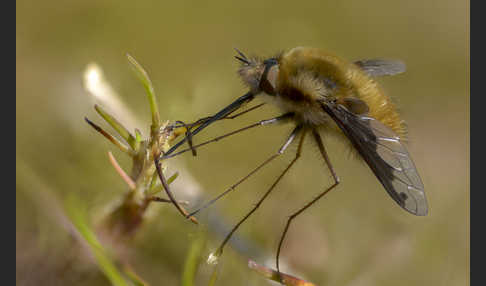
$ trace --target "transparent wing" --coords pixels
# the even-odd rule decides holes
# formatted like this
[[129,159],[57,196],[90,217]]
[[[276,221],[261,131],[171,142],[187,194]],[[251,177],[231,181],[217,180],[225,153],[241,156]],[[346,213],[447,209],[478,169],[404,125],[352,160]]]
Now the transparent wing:
[[364,159],[390,196],[404,209],[413,214],[421,216],[426,215],[428,211],[427,201],[425,196],[423,183],[408,152],[398,136],[389,128],[377,120],[367,116],[362,116],[351,113],[344,106],[337,104],[323,104],[324,110],[330,115],[352,143],[359,153]]
[[390,75],[394,75],[405,72],[407,66],[402,61],[398,60],[374,59],[369,59],[365,60],[360,60],[353,63],[358,66],[369,75],[373,77],[383,76]]

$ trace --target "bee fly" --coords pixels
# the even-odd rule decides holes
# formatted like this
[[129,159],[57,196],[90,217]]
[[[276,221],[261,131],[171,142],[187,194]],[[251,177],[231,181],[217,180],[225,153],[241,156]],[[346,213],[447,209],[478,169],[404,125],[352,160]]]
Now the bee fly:
[[[280,240],[277,252],[276,265],[279,272],[279,256],[284,239],[292,220],[339,184],[339,179],[334,170],[319,133],[330,134],[342,139],[342,144],[347,144],[365,161],[392,199],[405,210],[417,216],[427,215],[428,207],[422,182],[409,154],[401,141],[405,134],[404,124],[391,101],[372,77],[397,74],[405,71],[405,66],[401,61],[377,59],[349,62],[316,48],[297,47],[269,59],[248,58],[239,51],[236,57],[241,63],[238,73],[249,91],[213,116],[201,119],[190,125],[186,138],[177,143],[160,158],[156,158],[156,166],[160,159],[165,159],[189,150],[195,154],[195,148],[254,127],[282,122],[293,122],[296,126],[277,153],[273,155],[231,187],[196,211],[185,216],[190,217],[235,188],[269,162],[283,153],[294,140],[298,138],[297,152],[294,158],[252,209],[230,232],[216,252],[217,256],[221,255],[225,244],[240,225],[256,210],[300,156],[305,137],[309,134],[316,144],[333,178],[333,184],[304,206],[289,217]],[[259,122],[197,145],[190,144],[190,148],[174,153],[183,143],[208,126],[218,120],[237,117],[245,112],[258,108],[262,104],[235,115],[229,116],[243,105],[253,100],[257,96],[262,96],[266,101],[279,107],[284,112],[280,116]],[[159,172],[162,181],[164,176]],[[170,192],[167,185],[166,192]]]

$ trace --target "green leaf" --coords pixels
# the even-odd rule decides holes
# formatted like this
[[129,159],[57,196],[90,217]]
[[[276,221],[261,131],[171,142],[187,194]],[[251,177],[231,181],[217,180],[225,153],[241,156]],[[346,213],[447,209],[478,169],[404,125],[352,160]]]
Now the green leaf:
[[215,264],[214,269],[210,277],[210,279],[208,285],[209,286],[214,286],[217,280],[219,272],[219,267],[220,266],[216,265]]
[[141,143],[143,140],[142,135],[139,129],[136,128],[135,131],[135,143],[134,150],[137,154],[140,148]]
[[99,267],[102,272],[113,285],[118,286],[129,286],[123,277],[123,276],[109,256],[86,221],[85,217],[83,213],[76,202],[68,205],[68,212],[71,219],[74,225],[84,239],[87,243],[92,253],[96,260]]
[[139,79],[143,85],[146,91],[149,100],[152,117],[152,131],[156,131],[159,127],[160,123],[160,117],[157,103],[153,86],[151,81],[147,73],[143,68],[131,55],[127,54],[128,60],[136,74]]
[[87,118],[85,116],[85,121],[97,131],[100,133],[122,151],[132,156],[134,155],[133,151],[126,145],[122,142],[106,131],[104,130],[99,126],[92,122]]
[[148,283],[144,281],[141,277],[131,269],[127,267],[124,267],[124,272],[127,278],[131,281],[134,286],[148,286]]
[[[159,184],[157,184],[158,180],[158,175],[156,171],[155,170],[153,177],[152,176],[152,181],[150,186],[150,190],[148,193],[149,196],[154,195],[162,191],[163,191],[163,186]],[[179,173],[180,172],[177,172],[167,179],[167,184],[169,184],[169,185],[178,177]]]
[[135,149],[136,144],[135,141],[135,137],[117,120],[112,116],[109,114],[98,105],[95,105],[95,109],[101,117],[111,125],[116,131],[130,146],[134,151]]
[[198,267],[201,261],[202,255],[206,241],[206,238],[203,232],[198,232],[196,239],[192,243],[187,254],[182,276],[182,281],[181,286],[193,286]]

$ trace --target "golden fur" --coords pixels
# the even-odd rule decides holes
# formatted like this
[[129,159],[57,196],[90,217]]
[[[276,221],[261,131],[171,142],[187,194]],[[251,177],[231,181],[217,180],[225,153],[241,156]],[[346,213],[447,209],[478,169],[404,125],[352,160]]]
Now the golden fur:
[[[285,112],[295,112],[295,120],[341,137],[345,136],[342,132],[321,107],[321,101],[338,100],[353,97],[362,100],[369,108],[367,115],[374,118],[390,128],[402,139],[406,135],[405,126],[398,113],[395,106],[385,94],[376,81],[366,74],[359,66],[316,48],[302,47],[296,47],[286,52],[280,53],[275,58],[278,63],[278,75],[272,84],[276,87],[273,94],[267,94],[263,98],[276,105]],[[258,58],[247,59],[247,64],[243,64],[238,71],[243,82],[255,93],[262,93],[260,84],[265,65],[262,59]]]
[[[282,100],[288,103],[280,103],[279,106],[285,107],[286,111],[292,111],[300,114],[303,119],[309,118],[312,123],[319,125],[325,119],[315,120],[320,114],[324,114],[317,102],[325,98],[329,99],[334,98],[355,97],[365,102],[369,108],[369,116],[378,120],[391,129],[400,136],[405,135],[405,127],[394,105],[377,83],[356,65],[315,48],[297,47],[283,54],[278,61],[280,70],[278,82],[278,93]],[[330,81],[335,84],[333,88],[325,85],[326,80]]]

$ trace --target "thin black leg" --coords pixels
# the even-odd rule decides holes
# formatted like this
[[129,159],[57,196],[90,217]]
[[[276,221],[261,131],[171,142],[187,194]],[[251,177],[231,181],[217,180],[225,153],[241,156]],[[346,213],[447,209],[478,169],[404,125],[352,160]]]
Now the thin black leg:
[[164,154],[161,159],[166,159],[171,158],[186,152],[189,151],[193,151],[198,148],[213,142],[216,142],[222,139],[241,132],[255,127],[262,126],[279,122],[289,118],[294,115],[292,113],[288,113],[277,117],[265,120],[262,120],[253,124],[247,126],[228,133],[214,138],[199,144],[193,145],[190,148],[184,149],[178,152],[170,154]]
[[295,218],[321,198],[334,188],[339,184],[339,179],[334,170],[328,156],[321,138],[318,132],[314,129],[311,131],[316,142],[320,152],[326,163],[331,173],[334,180],[334,184],[321,193],[315,198],[300,209],[291,215],[288,219],[284,230],[279,243],[276,258],[276,267],[278,272],[280,272],[279,263],[279,258],[283,242],[288,230],[290,225],[294,218]]
[[[180,213],[185,217],[197,224],[197,220],[192,215],[197,212],[197,211],[192,214],[188,213],[175,199],[169,186],[167,183],[160,166],[160,160],[168,157],[157,155],[154,160],[159,178],[164,189],[168,197]],[[190,150],[194,150],[199,147],[221,139],[245,130],[249,129],[253,127],[266,125],[271,124],[287,119],[293,115],[290,113],[289,113],[270,119],[260,121],[256,123],[221,136],[215,138],[206,142],[197,145],[193,145],[189,148],[172,155],[174,156],[182,152],[185,152]],[[246,176],[248,177],[256,171],[255,171]],[[215,202],[218,198],[211,202],[211,203]],[[203,207],[206,207],[210,204],[208,204]],[[220,195],[221,198],[224,195]],[[244,177],[243,181],[246,179]],[[226,193],[230,191],[224,192]]]
[[[254,99],[255,95],[248,91],[246,94],[237,99],[232,103],[221,110],[213,116],[212,116],[207,120],[203,122],[193,131],[191,131],[191,136],[195,135],[213,123],[227,116],[232,113],[236,110],[240,108],[243,104],[247,103]],[[181,146],[187,139],[186,137],[181,140],[172,146],[165,154],[167,155],[171,154]]]
[[[217,120],[231,119],[234,119],[238,117],[256,109],[264,105],[266,103],[262,103],[247,109],[234,115],[231,115],[231,113],[224,117]],[[179,126],[173,126],[176,127],[184,127],[188,126],[189,128],[193,128],[211,119],[213,117],[209,116],[207,117],[203,117],[192,123],[186,124],[182,124]],[[233,112],[236,111],[235,109]]]
[[224,246],[229,240],[240,225],[252,215],[273,190],[277,184],[283,177],[300,156],[305,136],[306,130],[301,126],[297,126],[293,131],[283,146],[279,150],[276,154],[271,157],[276,157],[282,154],[285,150],[291,143],[299,133],[301,130],[302,133],[295,158],[291,162],[287,167],[280,175],[272,185],[265,193],[251,210],[238,222],[228,234],[225,238],[222,243],[218,248],[215,253],[216,256],[220,256],[222,254]]

